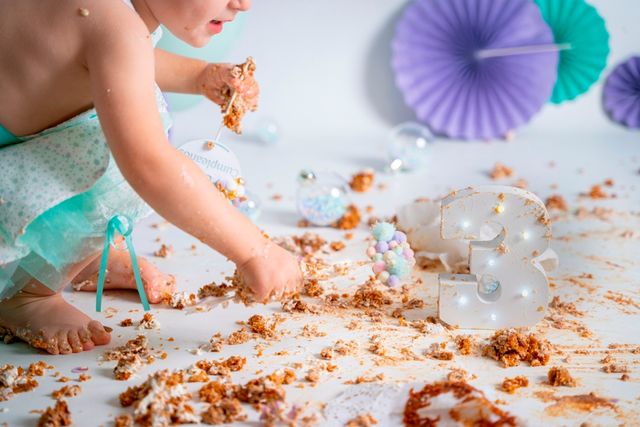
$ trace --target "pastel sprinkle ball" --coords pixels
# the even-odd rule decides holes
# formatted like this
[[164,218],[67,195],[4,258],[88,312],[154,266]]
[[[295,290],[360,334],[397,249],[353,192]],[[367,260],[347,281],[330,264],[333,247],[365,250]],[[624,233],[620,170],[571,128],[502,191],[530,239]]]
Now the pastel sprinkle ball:
[[375,239],[379,242],[383,242],[387,243],[391,241],[394,237],[396,230],[394,225],[386,222],[382,222],[374,225],[373,230],[372,228],[372,233]]
[[372,268],[377,280],[385,284],[390,287],[396,287],[400,285],[402,279],[410,276],[412,269],[415,264],[414,252],[408,244],[406,235],[402,232],[397,230],[393,224],[385,222],[380,222],[373,226],[371,231],[375,241],[373,245],[367,248],[366,253],[373,263]]

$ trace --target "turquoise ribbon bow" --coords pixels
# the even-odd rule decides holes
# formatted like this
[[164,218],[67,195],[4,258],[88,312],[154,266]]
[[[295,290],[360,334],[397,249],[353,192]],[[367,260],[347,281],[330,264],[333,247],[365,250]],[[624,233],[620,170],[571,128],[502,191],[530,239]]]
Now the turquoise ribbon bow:
[[131,238],[131,234],[133,230],[133,224],[130,218],[124,215],[115,215],[108,222],[99,273],[96,295],[96,311],[101,312],[103,290],[110,244],[116,247],[114,239],[116,231],[124,237],[130,256],[137,288],[143,307],[145,311],[149,311],[150,307],[146,295],[142,282],[140,272]]

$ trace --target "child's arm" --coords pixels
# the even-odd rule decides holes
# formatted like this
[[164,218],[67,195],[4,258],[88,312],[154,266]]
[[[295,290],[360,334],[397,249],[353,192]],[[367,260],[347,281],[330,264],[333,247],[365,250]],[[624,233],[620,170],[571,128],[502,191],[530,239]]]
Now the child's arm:
[[210,63],[200,60],[182,56],[156,48],[155,53],[155,80],[163,91],[189,94],[202,94],[221,106],[223,102],[222,89],[230,87],[239,92],[251,107],[257,103],[259,88],[257,83],[251,76],[249,81],[241,81],[230,75],[234,64],[216,63]]
[[90,77],[93,100],[112,153],[123,175],[140,196],[162,216],[180,228],[196,237],[234,262],[252,278],[253,283],[248,283],[253,289],[258,300],[263,300],[270,295],[295,290],[300,281],[300,273],[295,259],[267,240],[257,228],[231,205],[194,163],[170,145],[164,133],[154,96],[154,52],[145,27],[134,17],[123,14],[114,19],[122,31],[115,31],[111,28],[91,31],[87,39],[85,58]]

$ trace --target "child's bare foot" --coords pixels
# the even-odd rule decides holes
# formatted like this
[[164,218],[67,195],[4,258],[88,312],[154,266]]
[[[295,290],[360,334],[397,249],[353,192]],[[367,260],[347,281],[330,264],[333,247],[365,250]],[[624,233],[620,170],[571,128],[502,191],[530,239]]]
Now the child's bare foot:
[[12,335],[25,341],[34,347],[42,349],[52,354],[62,354],[75,353],[91,349],[96,345],[103,345],[110,342],[110,335],[100,322],[93,320],[64,300],[60,293],[54,293],[42,284],[34,282],[10,299],[0,302],[0,328],[8,330]]
[[[166,275],[144,258],[138,256],[137,260],[140,270],[142,282],[148,299],[150,303],[160,303],[165,297],[173,294],[175,290],[175,277],[171,275]],[[128,251],[110,249],[105,280],[104,289],[137,289]],[[97,287],[98,276],[100,261],[99,256],[72,280],[74,290],[81,291],[95,291]]]

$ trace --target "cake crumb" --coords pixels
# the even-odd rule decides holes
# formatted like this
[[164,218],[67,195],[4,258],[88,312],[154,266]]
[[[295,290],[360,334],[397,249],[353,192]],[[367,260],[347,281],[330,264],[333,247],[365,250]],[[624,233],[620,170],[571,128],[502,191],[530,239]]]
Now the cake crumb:
[[230,345],[237,345],[245,343],[249,341],[251,337],[250,336],[245,328],[242,328],[230,334],[226,342]]
[[572,377],[567,369],[563,367],[554,367],[556,366],[550,368],[548,372],[548,381],[550,385],[555,386],[561,386],[576,387],[576,380]]
[[455,337],[455,343],[460,354],[463,355],[469,355],[473,352],[476,345],[474,337],[470,335],[460,335]]
[[61,399],[58,399],[53,407],[49,407],[41,414],[36,427],[49,427],[68,426],[72,425],[72,421],[71,414],[66,401]]
[[59,400],[66,397],[74,397],[78,395],[81,391],[81,387],[78,385],[68,385],[52,392],[52,396],[55,400]]
[[134,425],[133,417],[129,414],[128,413],[126,414],[122,414],[117,416],[114,420],[114,427],[133,427]]
[[160,324],[158,320],[150,313],[145,313],[140,321],[138,327],[136,327],[140,330],[144,329],[147,330],[159,330],[160,328]]
[[437,426],[443,414],[439,411],[430,408],[433,399],[444,394],[450,394],[455,403],[450,408],[447,415],[459,425],[472,426],[499,426],[503,427],[516,426],[516,418],[507,412],[502,410],[486,398],[483,392],[464,382],[435,382],[424,386],[422,390],[418,391],[411,389],[404,408],[403,417],[404,427],[414,427]]
[[604,191],[600,185],[593,185],[590,190],[586,195],[592,199],[604,199],[612,197]]
[[445,350],[446,346],[445,341],[440,343],[432,343],[428,350],[425,351],[425,355],[431,358],[438,360],[448,361],[453,360],[454,356],[452,352]]
[[492,180],[499,180],[511,177],[513,174],[513,170],[505,165],[499,162],[497,162],[494,166],[493,170],[488,174]]
[[166,258],[167,257],[173,253],[173,247],[170,245],[162,244],[160,248],[152,253],[156,257],[162,258]]
[[167,425],[197,423],[201,420],[189,402],[192,397],[184,385],[183,375],[179,372],[170,373],[166,368],[149,376],[145,382],[140,385],[131,387],[119,395],[120,404],[124,407],[134,406],[134,421],[144,426]]
[[378,422],[372,415],[368,414],[362,414],[348,421],[345,425],[345,427],[370,427],[374,425],[378,424]]
[[549,342],[541,339],[533,334],[526,335],[522,330],[516,329],[502,329],[495,332],[490,341],[483,349],[483,355],[490,358],[500,361],[504,367],[516,366],[521,362],[527,362],[532,366],[546,365],[550,359],[551,346]]
[[528,379],[523,376],[517,376],[513,378],[505,378],[501,386],[502,390],[512,395],[518,388],[527,387],[529,383]]
[[122,320],[121,320],[118,325],[121,327],[128,327],[133,326],[133,320],[130,318],[126,318]]
[[568,211],[568,206],[565,199],[560,195],[554,194],[546,199],[545,206],[546,204],[547,209],[554,209],[566,212]]
[[343,230],[350,230],[355,228],[360,224],[361,218],[359,210],[354,204],[347,206],[347,210],[343,217],[341,218],[332,225],[335,228]]
[[360,192],[365,192],[369,190],[372,186],[374,181],[374,171],[371,169],[366,169],[352,176],[352,178],[350,182],[350,186],[353,191]]
[[330,245],[331,249],[336,252],[343,250],[346,246],[344,242],[340,241],[334,241],[330,243]]
[[239,400],[235,398],[224,398],[214,404],[209,405],[207,409],[201,413],[201,419],[204,424],[213,425],[226,424],[245,421],[247,419],[247,415]]

